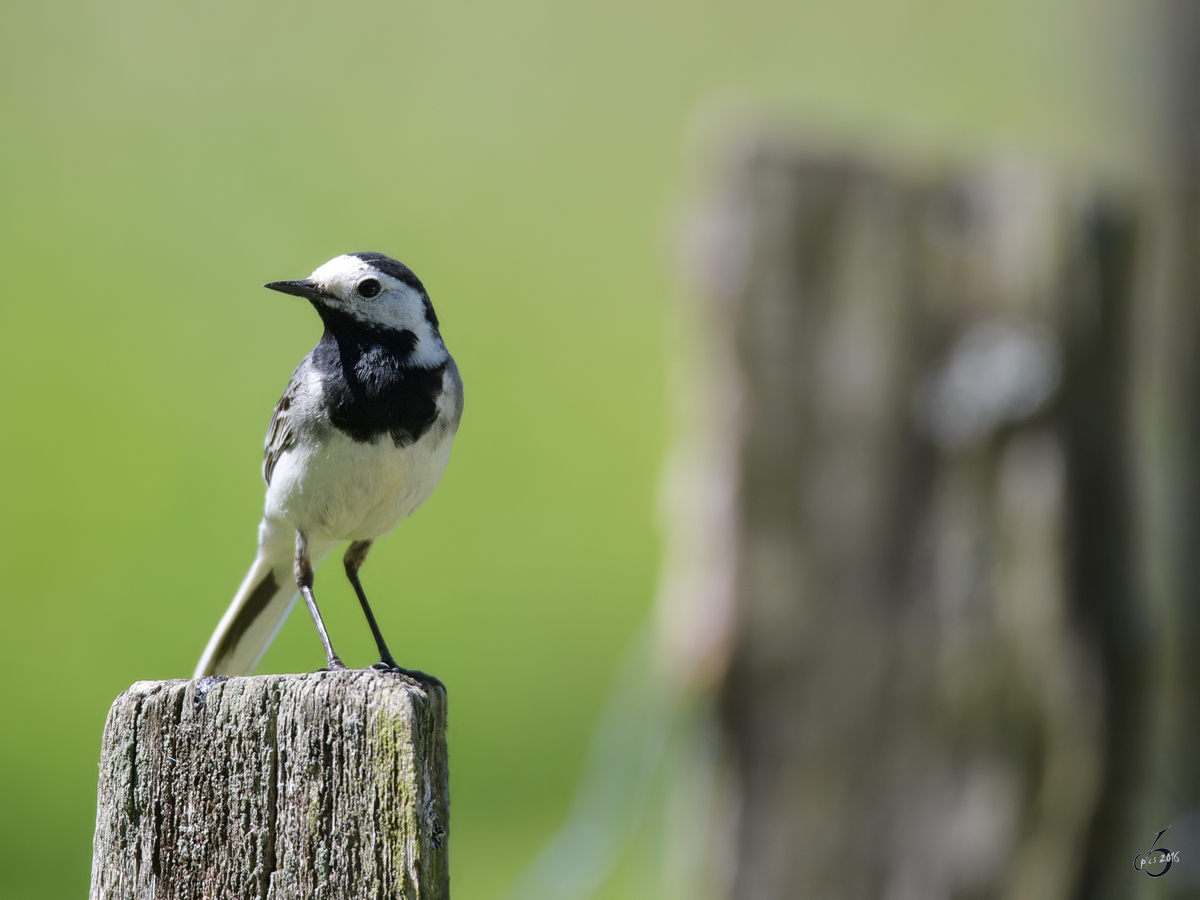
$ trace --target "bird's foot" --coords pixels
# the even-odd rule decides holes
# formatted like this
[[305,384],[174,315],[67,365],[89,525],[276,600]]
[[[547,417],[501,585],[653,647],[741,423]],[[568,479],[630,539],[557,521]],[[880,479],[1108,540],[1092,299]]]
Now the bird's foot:
[[347,666],[335,655],[327,660],[327,666],[315,671],[322,672],[343,671],[347,670]]
[[405,675],[423,684],[437,688],[444,692],[446,689],[444,683],[437,678],[422,671],[404,668],[396,664],[394,660],[388,659],[373,664],[369,667],[375,671]]

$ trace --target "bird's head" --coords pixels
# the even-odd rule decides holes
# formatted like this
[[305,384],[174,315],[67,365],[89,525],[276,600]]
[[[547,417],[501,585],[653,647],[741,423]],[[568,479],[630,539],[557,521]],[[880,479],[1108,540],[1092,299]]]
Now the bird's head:
[[264,287],[309,299],[328,326],[356,328],[373,332],[410,332],[415,340],[412,361],[418,364],[439,364],[445,357],[445,349],[440,336],[438,320],[426,290],[415,274],[405,265],[381,253],[363,252],[338,256],[318,268],[305,280],[270,282]]

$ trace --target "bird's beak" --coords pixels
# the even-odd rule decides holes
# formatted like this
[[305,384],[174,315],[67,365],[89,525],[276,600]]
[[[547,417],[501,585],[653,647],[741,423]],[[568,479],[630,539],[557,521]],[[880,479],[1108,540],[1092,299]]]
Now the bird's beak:
[[303,297],[312,301],[326,301],[334,299],[332,295],[328,293],[314,283],[308,280],[300,280],[296,281],[278,281],[265,284],[264,287],[273,290],[292,295]]

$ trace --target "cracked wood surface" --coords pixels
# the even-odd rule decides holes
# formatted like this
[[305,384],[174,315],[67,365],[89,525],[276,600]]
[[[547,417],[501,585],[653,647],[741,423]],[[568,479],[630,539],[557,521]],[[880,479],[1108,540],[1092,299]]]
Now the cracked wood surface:
[[399,676],[364,671],[136,683],[113,702],[104,731],[90,896],[93,900],[223,898],[352,898],[438,900],[448,897],[448,784],[445,694]]

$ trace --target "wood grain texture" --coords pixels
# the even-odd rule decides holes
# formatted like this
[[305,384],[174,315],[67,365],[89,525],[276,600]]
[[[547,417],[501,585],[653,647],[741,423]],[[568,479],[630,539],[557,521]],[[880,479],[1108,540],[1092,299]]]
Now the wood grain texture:
[[92,900],[219,898],[349,898],[441,900],[448,897],[448,783],[445,694],[401,677],[368,671],[137,683],[115,700],[106,722],[100,771],[91,891]]

